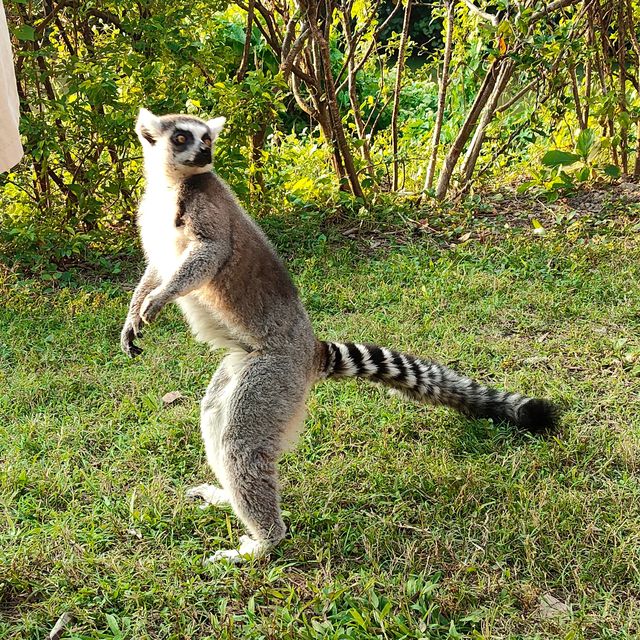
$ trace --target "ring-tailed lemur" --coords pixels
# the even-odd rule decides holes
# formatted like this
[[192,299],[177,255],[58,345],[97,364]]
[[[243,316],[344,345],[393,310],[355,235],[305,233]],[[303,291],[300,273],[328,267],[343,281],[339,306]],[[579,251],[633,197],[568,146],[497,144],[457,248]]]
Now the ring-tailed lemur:
[[217,551],[211,558],[238,560],[247,555],[258,558],[284,537],[286,529],[281,517],[276,464],[281,453],[296,435],[304,419],[306,398],[311,386],[321,378],[359,376],[393,387],[412,399],[449,406],[471,415],[508,421],[531,432],[554,427],[556,412],[551,402],[488,388],[440,364],[373,345],[318,341],[292,280],[266,236],[241,207],[228,187],[212,170],[212,146],[224,123],[224,117],[206,121],[183,115],[156,116],[142,108],[136,128],[144,150],[146,190],[139,209],[138,224],[148,267],[133,295],[121,338],[122,349],[132,357],[142,352],[135,342],[143,323],[151,323],[166,304],[175,301],[180,306],[197,338],[229,352],[216,372],[201,403],[201,428],[208,461],[221,486],[203,484],[187,491],[189,497],[200,497],[208,504],[229,503],[251,536],[243,536],[239,549]]

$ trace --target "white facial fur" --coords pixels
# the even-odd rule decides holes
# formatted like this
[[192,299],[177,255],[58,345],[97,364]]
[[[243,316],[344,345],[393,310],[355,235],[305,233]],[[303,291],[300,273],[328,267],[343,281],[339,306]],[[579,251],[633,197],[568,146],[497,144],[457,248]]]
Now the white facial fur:
[[136,132],[142,144],[145,158],[145,171],[148,179],[164,178],[171,181],[199,173],[211,171],[213,144],[224,126],[225,118],[220,117],[205,121],[192,116],[173,115],[158,117],[141,107],[136,125]]

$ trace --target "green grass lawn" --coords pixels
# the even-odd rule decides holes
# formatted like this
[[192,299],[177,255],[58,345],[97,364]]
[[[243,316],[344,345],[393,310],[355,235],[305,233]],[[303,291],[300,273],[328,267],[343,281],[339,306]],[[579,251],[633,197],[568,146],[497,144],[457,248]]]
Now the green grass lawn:
[[[640,246],[637,226],[562,225],[540,237],[520,229],[451,247],[427,237],[363,252],[363,240],[349,240],[327,230],[286,235],[286,221],[274,220],[268,231],[284,252],[320,337],[374,342],[437,359],[485,382],[556,400],[565,407],[561,430],[552,438],[533,438],[485,420],[468,420],[449,410],[412,404],[364,382],[324,382],[311,393],[307,426],[298,447],[281,462],[283,505],[290,534],[269,560],[242,567],[203,566],[203,559],[217,549],[234,545],[243,531],[229,510],[200,509],[182,496],[186,487],[212,479],[200,440],[197,405],[219,358],[189,336],[176,308],[168,309],[146,335],[142,357],[132,362],[119,352],[118,338],[131,287],[108,281],[57,286],[4,274],[0,284],[0,638],[45,638],[63,611],[76,617],[63,638],[217,639],[637,638],[640,631]],[[545,594],[566,604],[565,613],[545,619],[539,608]],[[174,389],[185,394],[183,401],[164,408],[160,398]],[[125,273],[132,284],[140,269],[132,264]]]

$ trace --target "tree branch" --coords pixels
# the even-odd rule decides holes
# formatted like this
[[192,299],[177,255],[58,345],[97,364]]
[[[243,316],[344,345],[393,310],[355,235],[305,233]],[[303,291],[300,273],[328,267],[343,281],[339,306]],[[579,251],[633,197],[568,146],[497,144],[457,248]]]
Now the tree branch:
[[497,79],[494,87],[486,103],[463,162],[462,171],[464,178],[465,187],[470,183],[480,152],[485,136],[486,130],[494,115],[496,106],[499,99],[513,74],[515,63],[510,60],[504,62]]
[[[286,57],[280,65],[280,69],[284,76],[285,80],[287,80],[290,74],[296,58],[298,56],[310,34],[310,30],[307,26],[296,39],[291,46],[290,50],[286,53]],[[285,55],[285,49],[283,45],[283,55]]]
[[558,10],[578,3],[581,0],[555,0],[550,3],[543,9],[533,14],[530,19],[529,24],[532,25],[547,15],[552,13]]
[[500,113],[509,109],[512,105],[516,103],[527,93],[535,86],[539,83],[540,79],[536,77],[528,83],[519,91],[515,95],[500,106],[496,108],[496,113]]
[[255,0],[249,0],[247,15],[247,21],[245,33],[245,40],[243,48],[243,52],[240,65],[237,72],[236,76],[237,82],[243,82],[248,66],[248,62],[251,40],[252,31],[254,16],[254,8]]
[[[336,76],[336,83],[340,83],[338,90],[343,90],[347,83],[347,80],[341,80],[345,71],[349,66],[350,61],[355,55],[358,43],[366,32],[366,28],[370,25],[372,18],[376,14],[372,13],[369,19],[358,33],[353,36],[352,40],[353,44],[349,48],[347,55],[340,70]],[[370,55],[373,48],[373,43],[378,40],[380,34],[393,18],[402,5],[401,0],[397,0],[396,4],[384,22],[378,26],[372,36],[372,40],[360,63],[356,64],[356,73],[364,64]]]
[[35,29],[35,34],[38,39],[42,34],[46,28],[56,17],[59,12],[64,8],[68,6],[73,6],[76,0],[61,0],[50,12],[47,16],[45,16]]
[[488,21],[495,27],[497,27],[499,23],[499,20],[497,16],[484,11],[479,8],[470,1],[472,0],[463,0],[463,2],[471,12],[478,16],[484,20]]
[[436,199],[443,200],[448,190],[451,178],[457,162],[468,139],[488,98],[493,90],[503,63],[504,59],[495,59],[489,69],[477,93],[466,119],[452,144],[446,157],[436,187]]

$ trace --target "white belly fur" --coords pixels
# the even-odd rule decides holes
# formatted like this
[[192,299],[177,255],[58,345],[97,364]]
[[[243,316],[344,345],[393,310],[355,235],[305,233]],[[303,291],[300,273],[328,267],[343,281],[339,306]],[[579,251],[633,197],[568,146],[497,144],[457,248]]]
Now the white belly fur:
[[197,291],[176,300],[189,324],[194,335],[197,340],[208,343],[215,348],[226,348],[233,349],[238,347],[237,342],[231,338],[228,330],[220,319],[217,318],[214,310],[208,307],[198,299]]
[[145,194],[140,206],[140,229],[143,248],[149,262],[157,271],[164,282],[175,272],[180,261],[181,253],[178,248],[179,242],[183,236],[183,230],[175,225],[177,210],[177,191],[170,189],[154,189],[151,194]]

